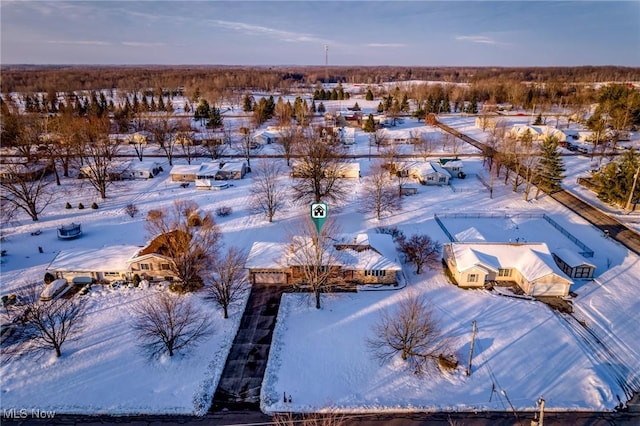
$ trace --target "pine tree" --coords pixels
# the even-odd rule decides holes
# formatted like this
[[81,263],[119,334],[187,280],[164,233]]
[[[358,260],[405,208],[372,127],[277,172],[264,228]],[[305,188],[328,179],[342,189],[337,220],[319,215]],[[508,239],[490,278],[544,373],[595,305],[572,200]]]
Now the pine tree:
[[356,102],[353,107],[353,110],[356,111],[360,111],[361,109],[358,103],[359,102]]
[[315,102],[315,98],[312,102],[311,107],[312,112],[315,113],[317,112],[317,107]]
[[561,154],[558,149],[558,138],[551,136],[544,138],[541,147],[540,158],[536,168],[537,182],[537,190],[535,198],[537,199],[541,189],[550,192],[555,192],[561,189],[561,182],[564,177],[563,173],[565,170]]
[[365,123],[363,130],[368,133],[376,132],[375,131],[375,121],[373,117],[373,114],[369,114],[369,115]]
[[243,111],[245,112],[249,112],[253,111],[253,106],[254,100],[252,96],[248,94],[246,94],[243,99]]
[[159,96],[157,108],[161,111],[165,111],[166,109],[166,105],[165,107],[164,101],[162,96]]
[[323,103],[324,102],[320,102],[317,109],[318,113],[324,114],[326,111],[326,109]]
[[219,108],[218,108],[214,106],[210,109],[209,121],[207,125],[207,127],[215,129],[223,126],[223,121]]
[[372,89],[367,89],[366,95],[365,98],[368,101],[372,101],[374,98],[373,94],[371,90]]
[[384,110],[384,106],[382,102],[381,101],[378,105],[377,110],[378,113],[382,113]]

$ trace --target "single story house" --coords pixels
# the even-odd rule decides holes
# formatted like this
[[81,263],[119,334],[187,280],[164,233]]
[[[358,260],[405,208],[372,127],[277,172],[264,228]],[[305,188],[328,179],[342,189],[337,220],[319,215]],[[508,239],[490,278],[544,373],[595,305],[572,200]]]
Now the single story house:
[[[398,284],[398,275],[402,269],[391,236],[384,234],[359,234],[354,237],[348,236],[341,237],[336,241],[332,258],[333,265],[325,265],[333,268],[347,284],[355,285],[368,284]],[[288,243],[254,242],[251,249],[245,265],[248,271],[250,284],[291,284],[301,277],[299,259],[295,256],[293,247]]]
[[219,160],[212,162],[206,162],[199,165],[174,165],[170,173],[172,181],[177,182],[194,182],[201,179],[218,180],[231,180],[242,179],[248,170],[246,161],[231,161]]
[[201,167],[200,165],[174,165],[170,172],[171,180],[174,182],[195,182],[197,174]]
[[437,161],[439,165],[450,173],[451,177],[460,177],[464,176],[463,163],[461,159],[457,158],[441,158]]
[[413,144],[418,143],[421,139],[421,131],[416,129],[392,129],[384,128],[376,132],[376,136],[382,145],[395,144]]
[[5,182],[13,182],[24,181],[29,182],[37,180],[43,176],[47,176],[53,172],[53,164],[50,162],[34,162],[30,163],[0,163],[0,181]]
[[594,275],[596,266],[588,262],[580,255],[568,249],[556,249],[552,254],[554,259],[558,267],[568,276],[575,279],[591,279]]
[[443,258],[457,283],[461,287],[481,287],[490,281],[503,282],[514,282],[529,296],[566,296],[573,281],[558,268],[546,244],[542,243],[467,243],[455,242],[444,244],[443,250]]
[[451,178],[451,174],[439,164],[436,162],[417,162],[412,164],[409,170],[409,175],[424,185],[448,185]]
[[563,131],[559,130],[554,127],[545,125],[515,125],[509,130],[508,134],[513,138],[519,140],[524,138],[527,134],[531,136],[533,141],[541,141],[548,137],[556,137],[559,142],[563,142],[567,140],[567,136]]
[[162,169],[159,163],[155,161],[149,161],[145,160],[141,161],[134,159],[129,162],[126,167],[122,174],[122,179],[145,179],[152,178],[159,174]]
[[89,279],[95,282],[111,282],[119,280],[130,280],[131,276],[128,261],[132,257],[140,250],[140,246],[120,245],[116,245],[97,249],[72,249],[60,251],[47,267],[46,272],[51,274],[57,279],[66,279],[70,282],[78,278],[84,278]]

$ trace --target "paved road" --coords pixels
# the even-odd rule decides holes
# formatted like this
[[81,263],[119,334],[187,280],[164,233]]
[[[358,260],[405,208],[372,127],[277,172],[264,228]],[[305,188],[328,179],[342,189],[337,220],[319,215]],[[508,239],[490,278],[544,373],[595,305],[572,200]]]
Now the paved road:
[[[21,419],[0,418],[1,425],[77,425],[90,426],[120,424],[143,426],[156,426],[162,424],[174,424],[232,426],[265,425],[294,426],[293,422],[275,422],[270,417],[258,412],[242,411],[231,411],[229,412],[209,414],[202,417],[161,415],[139,416],[124,416],[120,417],[102,416],[57,415],[52,419],[38,419],[29,417]],[[515,425],[530,426],[534,413],[519,413],[517,418],[513,413],[495,412],[485,412],[481,413],[424,413],[402,414],[371,414],[337,417],[342,420],[341,426],[449,426],[454,425],[477,426],[511,426]],[[545,426],[563,426],[567,425],[578,426],[637,426],[640,422],[640,413],[596,413],[586,412],[554,413],[546,412],[544,420]],[[295,426],[302,426],[299,421]]]
[[235,338],[217,388],[211,409],[212,413],[227,409],[234,410],[259,410],[260,392],[271,343],[272,336],[279,307],[281,295],[287,287],[280,285],[262,285],[258,284],[253,286]]

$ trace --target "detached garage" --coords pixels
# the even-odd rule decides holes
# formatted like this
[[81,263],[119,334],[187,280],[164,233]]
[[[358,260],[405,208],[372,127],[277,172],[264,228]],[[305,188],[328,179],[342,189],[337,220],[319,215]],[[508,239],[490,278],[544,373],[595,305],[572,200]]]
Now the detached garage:
[[596,269],[595,265],[589,263],[580,255],[567,249],[559,249],[554,252],[553,255],[554,260],[557,265],[565,274],[571,278],[580,279],[589,279],[593,278]]

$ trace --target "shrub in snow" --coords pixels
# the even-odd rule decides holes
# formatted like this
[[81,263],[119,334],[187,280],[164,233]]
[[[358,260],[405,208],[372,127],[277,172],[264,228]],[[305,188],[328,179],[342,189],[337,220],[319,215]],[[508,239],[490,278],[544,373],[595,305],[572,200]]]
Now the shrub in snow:
[[78,204],[78,209],[84,209],[84,205],[81,203]]
[[97,203],[95,202],[94,201],[91,205],[92,210],[93,209],[97,209],[99,208]]
[[139,274],[134,274],[132,280],[132,284],[133,282],[134,287],[138,287],[141,281]]
[[134,204],[130,203],[125,208],[125,213],[131,217],[132,218],[136,216],[139,211],[139,210]]
[[222,217],[230,215],[232,212],[232,208],[228,206],[223,206],[216,209],[216,215]]
[[72,207],[70,203],[68,201],[65,205],[65,209],[71,209]]

